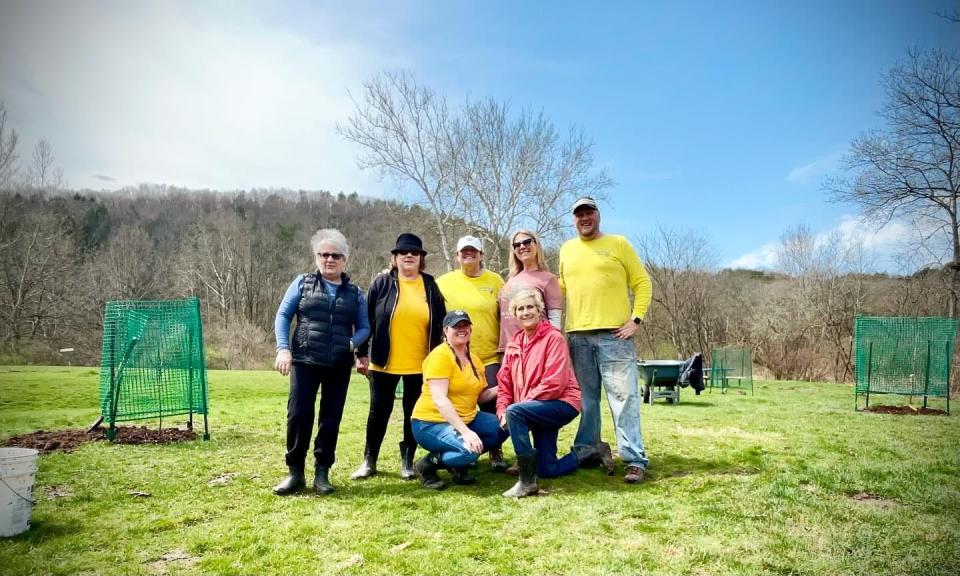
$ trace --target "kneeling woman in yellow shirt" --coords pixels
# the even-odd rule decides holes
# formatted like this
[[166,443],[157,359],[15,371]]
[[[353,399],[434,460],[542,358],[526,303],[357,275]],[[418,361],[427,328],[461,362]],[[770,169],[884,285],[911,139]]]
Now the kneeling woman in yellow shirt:
[[430,453],[415,463],[414,469],[424,487],[440,490],[446,486],[437,473],[440,468],[449,468],[456,484],[471,484],[476,480],[467,475],[466,467],[475,462],[482,453],[500,447],[510,434],[500,427],[497,416],[478,410],[477,403],[496,400],[497,388],[486,388],[483,365],[478,356],[470,352],[472,325],[469,315],[461,310],[451,310],[443,319],[444,342],[432,350],[423,363],[423,390],[414,409],[411,420],[414,437]]

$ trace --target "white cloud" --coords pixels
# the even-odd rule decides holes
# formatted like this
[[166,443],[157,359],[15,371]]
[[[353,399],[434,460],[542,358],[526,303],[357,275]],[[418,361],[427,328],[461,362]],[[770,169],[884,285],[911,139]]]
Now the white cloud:
[[836,151],[821,157],[811,162],[796,167],[790,170],[785,177],[788,183],[796,184],[812,182],[818,180],[827,174],[835,170],[843,155],[843,151]]
[[319,13],[309,35],[270,23],[267,5],[238,3],[150,2],[63,2],[5,2],[0,9],[0,98],[6,101],[9,121],[23,134],[22,160],[37,137],[50,140],[72,186],[97,188],[149,182],[222,189],[282,186],[300,188],[370,192],[376,174],[359,172],[355,164],[356,150],[334,133],[335,122],[344,120],[352,109],[346,90],[359,88],[360,82],[403,56],[369,52],[336,29],[336,19]]
[[776,264],[778,243],[768,243],[755,250],[742,255],[724,266],[725,268],[736,269],[744,269],[761,270],[773,268]]
[[[872,265],[867,268],[897,273],[909,273],[928,262],[922,258],[918,261],[905,259],[903,255],[909,242],[916,240],[917,230],[909,224],[899,221],[892,221],[882,228],[852,215],[842,215],[837,225],[830,229],[814,232],[816,243],[824,243],[835,236],[839,236],[840,241],[848,245],[859,243]],[[776,267],[779,242],[769,242],[756,249],[741,255],[723,266],[727,268],[742,268],[762,270],[769,270]]]
[[[901,247],[915,236],[915,230],[905,223],[898,221],[893,221],[878,229],[876,224],[864,222],[861,218],[850,215],[843,215],[839,224],[834,230],[838,233],[845,242],[860,242],[865,250],[888,251]],[[818,234],[818,238],[825,239],[832,231]]]

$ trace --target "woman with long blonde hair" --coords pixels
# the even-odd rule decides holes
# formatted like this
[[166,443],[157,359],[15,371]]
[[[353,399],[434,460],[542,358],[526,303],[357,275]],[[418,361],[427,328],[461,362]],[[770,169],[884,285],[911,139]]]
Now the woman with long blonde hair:
[[527,289],[535,289],[541,293],[545,306],[545,317],[555,328],[561,328],[561,320],[563,305],[563,296],[557,276],[551,273],[547,267],[542,247],[536,234],[528,230],[519,230],[512,235],[511,240],[510,276],[499,293],[500,328],[499,351],[502,353],[521,327],[517,319],[512,313],[509,306],[510,300],[521,291]]

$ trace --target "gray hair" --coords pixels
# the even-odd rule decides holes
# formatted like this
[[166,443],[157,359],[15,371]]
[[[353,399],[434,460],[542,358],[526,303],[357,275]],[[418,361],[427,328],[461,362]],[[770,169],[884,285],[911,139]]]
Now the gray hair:
[[546,307],[541,292],[536,289],[527,288],[519,291],[511,298],[508,307],[508,309],[511,315],[516,316],[516,308],[522,300],[532,299],[541,317],[542,318],[546,318]]
[[339,252],[343,254],[345,259],[349,259],[350,248],[346,238],[341,232],[336,229],[320,229],[311,237],[311,247],[313,252],[316,253],[322,243],[329,243],[334,245]]

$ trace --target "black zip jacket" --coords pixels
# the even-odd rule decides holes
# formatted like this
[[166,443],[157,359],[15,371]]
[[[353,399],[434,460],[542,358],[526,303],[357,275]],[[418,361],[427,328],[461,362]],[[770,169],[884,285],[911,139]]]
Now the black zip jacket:
[[[394,269],[387,273],[383,273],[377,276],[370,286],[367,295],[368,313],[372,336],[357,350],[357,357],[369,356],[372,363],[382,367],[387,364],[390,348],[390,325],[399,296],[398,271]],[[443,297],[435,281],[434,277],[426,273],[422,273],[429,312],[428,352],[442,342],[442,323],[446,310]]]

